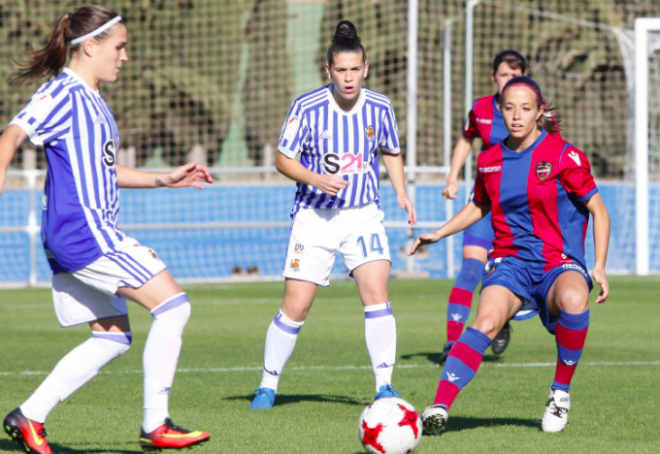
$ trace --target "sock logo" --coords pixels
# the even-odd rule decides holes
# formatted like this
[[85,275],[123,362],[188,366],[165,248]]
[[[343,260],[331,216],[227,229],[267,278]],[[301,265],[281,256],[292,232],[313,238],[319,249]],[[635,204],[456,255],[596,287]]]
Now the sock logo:
[[277,371],[275,370],[271,371],[264,367],[264,371],[271,375],[277,376],[279,375]]
[[563,360],[564,364],[567,364],[565,365],[571,366],[577,363],[577,361],[569,360]]
[[388,364],[385,362],[377,366],[377,368],[388,368],[393,366],[393,364]]
[[460,379],[460,377],[459,377],[453,373],[449,372],[447,372],[447,379],[452,383]]
[[158,394],[162,394],[169,395],[171,387],[165,387],[160,390]]
[[461,320],[463,316],[457,313],[452,313],[454,314],[451,314],[452,319],[457,322]]

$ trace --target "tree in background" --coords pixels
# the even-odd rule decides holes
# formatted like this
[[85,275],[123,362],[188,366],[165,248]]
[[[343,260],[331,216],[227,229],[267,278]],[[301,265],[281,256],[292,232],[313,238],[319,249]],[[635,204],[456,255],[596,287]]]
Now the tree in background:
[[288,14],[286,0],[256,0],[253,5],[249,19],[244,31],[245,40],[249,45],[248,67],[242,92],[243,116],[243,131],[250,159],[257,165],[264,165],[263,147],[269,144],[273,153],[276,151],[282,125],[283,117],[290,107],[292,92],[292,69],[291,58],[286,46]]
[[[168,165],[177,165],[183,162],[188,151],[195,145],[202,145],[206,150],[211,164],[216,161],[226,138],[232,113],[232,100],[237,88],[239,63],[242,43],[241,24],[244,5],[237,0],[199,0],[177,1],[155,0],[115,0],[105,3],[119,12],[126,19],[129,32],[128,54],[130,59],[117,83],[104,85],[102,92],[114,110],[122,135],[122,147],[136,146],[138,167],[156,153]],[[36,47],[41,47],[47,39],[54,22],[61,14],[74,9],[80,2],[37,0],[26,1],[6,0],[0,4],[0,60],[7,63],[0,66],[0,120],[4,125],[22,108],[35,87],[20,89],[8,86],[7,77],[15,67],[7,62],[24,59],[19,52],[28,40]]]

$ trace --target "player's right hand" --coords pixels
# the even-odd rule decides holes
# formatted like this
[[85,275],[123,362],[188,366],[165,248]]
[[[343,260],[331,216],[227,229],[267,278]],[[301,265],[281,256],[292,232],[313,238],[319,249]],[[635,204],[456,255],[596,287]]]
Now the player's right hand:
[[338,192],[345,188],[349,185],[349,182],[345,180],[341,177],[334,175],[321,175],[316,186],[320,190],[325,193],[332,196],[336,196]]
[[447,199],[456,199],[456,197],[458,189],[458,184],[455,182],[448,182],[446,186],[442,192],[443,197]]
[[601,286],[601,290],[599,294],[596,299],[596,304],[603,304],[607,299],[609,295],[609,286],[606,275],[604,270],[600,269],[594,269],[593,274],[594,280]]
[[415,254],[421,246],[438,242],[441,238],[437,231],[426,233],[420,235],[414,243],[409,252],[408,255],[411,256]]

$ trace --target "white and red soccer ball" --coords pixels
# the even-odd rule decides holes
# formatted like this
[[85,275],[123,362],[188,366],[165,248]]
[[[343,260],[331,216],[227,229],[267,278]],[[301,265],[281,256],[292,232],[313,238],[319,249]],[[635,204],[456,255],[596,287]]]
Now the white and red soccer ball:
[[382,398],[370,404],[361,414],[358,425],[358,435],[364,447],[369,453],[378,454],[397,454],[412,453],[418,445],[422,436],[422,423],[418,413],[411,404],[400,398]]

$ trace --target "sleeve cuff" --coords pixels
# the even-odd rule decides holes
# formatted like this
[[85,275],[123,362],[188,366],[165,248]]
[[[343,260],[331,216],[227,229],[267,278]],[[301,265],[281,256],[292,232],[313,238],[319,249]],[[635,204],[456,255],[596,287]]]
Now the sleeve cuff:
[[489,203],[485,203],[476,201],[474,198],[470,201],[474,204],[479,207],[490,206],[491,204]]
[[594,187],[593,189],[586,194],[578,198],[579,201],[583,202],[587,201],[592,197],[599,191],[597,187]]
[[293,159],[296,158],[296,157],[298,153],[297,152],[293,152],[286,147],[280,144],[279,146],[278,144],[278,151],[283,154],[289,158]]
[[400,153],[400,148],[398,147],[392,150],[382,147],[381,146],[381,151],[392,155],[399,155]]
[[32,126],[24,119],[20,118],[14,118],[9,125],[17,125],[27,133],[32,144],[36,146],[42,146],[43,142],[37,133]]

